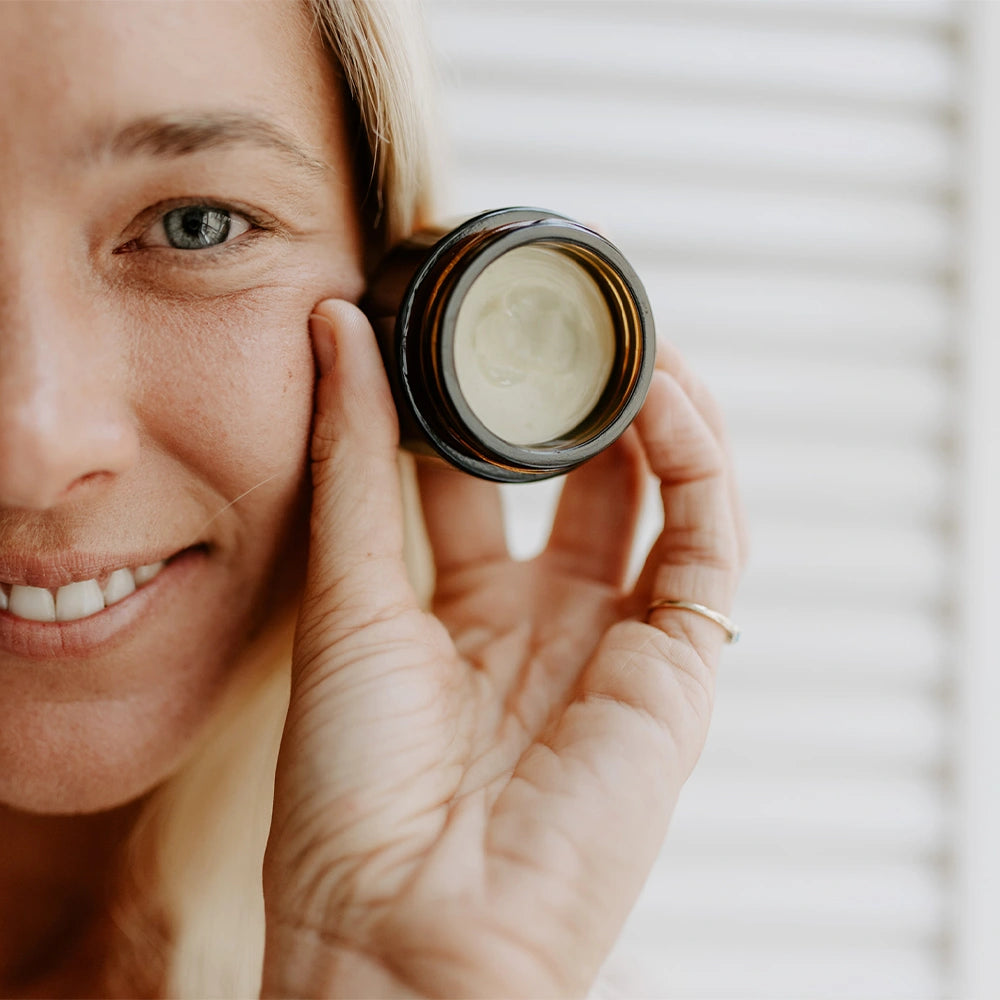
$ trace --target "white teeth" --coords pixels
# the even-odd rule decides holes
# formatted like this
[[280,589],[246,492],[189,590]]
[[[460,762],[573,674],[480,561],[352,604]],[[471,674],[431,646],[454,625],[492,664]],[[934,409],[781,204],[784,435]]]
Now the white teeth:
[[103,598],[104,606],[110,606],[133,593],[136,589],[136,582],[132,571],[124,568],[113,572],[109,578],[103,590]]
[[9,585],[9,598],[6,585],[0,588],[0,611],[8,611],[14,616],[38,622],[66,622],[88,617],[123,600],[137,589],[153,580],[164,568],[165,560],[133,569],[123,568],[111,572],[103,588],[96,579],[77,581],[59,588],[55,594],[48,589],[16,584]]
[[68,584],[58,589],[55,603],[56,621],[73,621],[96,613],[104,608],[104,597],[96,580],[91,579]]
[[9,610],[13,615],[31,620],[43,622],[51,622],[56,620],[55,602],[52,594],[48,589],[19,585],[11,585],[9,605]]
[[138,567],[134,571],[134,578],[137,586],[141,586],[147,583],[157,576],[165,565],[163,561]]

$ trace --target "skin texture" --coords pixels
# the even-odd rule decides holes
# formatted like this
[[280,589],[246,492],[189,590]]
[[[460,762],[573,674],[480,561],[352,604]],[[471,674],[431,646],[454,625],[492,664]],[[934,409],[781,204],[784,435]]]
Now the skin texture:
[[[742,558],[739,516],[715,407],[668,348],[637,426],[611,451],[568,478],[549,548],[531,564],[507,558],[496,489],[435,465],[421,470],[421,490],[439,577],[433,614],[420,610],[403,568],[395,415],[369,324],[353,305],[362,287],[356,204],[332,75],[296,8],[279,4],[23,4],[0,8],[0,500],[0,579],[85,576],[199,546],[121,608],[134,607],[99,643],[86,623],[0,650],[0,843],[0,923],[0,983],[5,994],[102,995],[102,964],[115,940],[95,938],[82,966],[59,966],[58,956],[80,954],[100,925],[106,879],[142,798],[189,754],[220,693],[300,591],[291,705],[280,756],[265,874],[267,996],[547,996],[587,990],[655,856],[682,783],[698,757],[708,725],[722,630],[689,612],[661,611],[642,621],[650,600],[675,596],[728,611]],[[279,124],[302,157],[252,137],[167,156],[163,134],[144,144],[136,120],[250,113]],[[162,215],[179,204],[211,200],[255,219],[225,250],[175,251],[163,245]],[[645,476],[660,478],[665,528],[635,586],[623,579]]]
[[[357,228],[345,143],[336,130],[333,86],[319,50],[304,60],[306,29],[281,6],[26,4],[3,8],[0,187],[5,223],[0,244],[0,565],[44,561],[74,577],[77,553],[93,553],[101,566],[136,565],[199,544],[209,549],[182,585],[152,604],[138,628],[91,653],[27,664],[27,658],[0,651],[0,802],[41,811],[92,810],[120,804],[145,791],[175,767],[179,753],[210,712],[217,691],[254,634],[267,626],[297,585],[313,370],[307,316],[323,296],[356,297],[361,287]],[[290,166],[284,155],[248,141],[175,156],[102,149],[111,135],[152,116],[195,116],[246,110],[275,119],[327,167],[316,172]],[[268,220],[216,250],[182,251],[167,247],[157,221],[170,206],[200,200],[235,203]],[[263,485],[231,507],[229,502],[266,480]],[[291,572],[277,572],[279,556]]]
[[[141,797],[177,767],[209,717],[220,692],[301,587],[308,497],[307,456],[315,368],[308,333],[309,312],[323,297],[357,298],[362,282],[354,195],[330,68],[295,7],[278,4],[25,4],[0,8],[0,352],[0,578],[10,582],[26,572],[88,577],[96,567],[134,566],[201,544],[180,580],[163,577],[119,606],[128,621],[100,642],[91,642],[94,619],[49,634],[87,633],[81,650],[40,656],[0,647],[0,842],[11,848],[0,852],[0,982],[22,983],[36,955],[52,957],[88,914],[128,824],[106,812]],[[285,152],[250,141],[210,146],[180,156],[112,141],[140,120],[251,112],[277,122],[319,167],[302,167]],[[166,246],[159,222],[168,207],[206,199],[236,206],[262,221],[218,250],[180,251]],[[46,824],[41,813],[87,814]],[[125,612],[146,593],[141,609]]]
[[[726,611],[744,558],[741,522],[715,405],[669,347],[662,347],[649,397],[633,429],[611,450],[568,477],[546,552],[528,564],[511,561],[505,548],[496,488],[435,465],[421,471],[424,510],[439,572],[433,615],[419,610],[402,566],[394,416],[367,321],[349,304],[324,303],[312,331],[324,373],[319,385],[312,451],[315,492],[307,589],[297,637],[291,706],[279,763],[271,840],[265,864],[268,946],[263,979],[266,996],[578,996],[588,991],[656,855],[682,784],[697,760],[707,731],[723,630],[698,616],[667,609],[639,621],[651,600],[678,595]],[[634,587],[624,580],[643,482],[650,471],[660,480],[665,527]]]

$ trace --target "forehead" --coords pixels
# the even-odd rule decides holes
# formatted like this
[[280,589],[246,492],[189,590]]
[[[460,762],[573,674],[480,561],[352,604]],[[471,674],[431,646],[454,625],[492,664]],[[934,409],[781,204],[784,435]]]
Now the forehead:
[[134,119],[225,111],[258,113],[280,121],[306,145],[321,148],[336,140],[331,107],[336,91],[333,69],[303,8],[293,2],[175,2],[171,0],[73,0],[45,2],[0,2],[0,148],[43,149],[64,154],[69,144],[94,140]]

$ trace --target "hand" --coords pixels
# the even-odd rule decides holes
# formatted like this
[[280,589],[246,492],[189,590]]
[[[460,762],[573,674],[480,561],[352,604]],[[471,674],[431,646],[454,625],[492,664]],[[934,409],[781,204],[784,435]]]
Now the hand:
[[[644,621],[651,600],[676,597],[728,611],[742,559],[740,520],[716,412],[670,348],[662,349],[647,402],[635,424],[617,445],[568,477],[547,550],[529,563],[512,562],[506,550],[496,487],[429,462],[419,473],[424,512],[438,572],[433,614],[421,610],[405,572],[395,413],[372,332],[362,313],[344,302],[325,302],[312,331],[320,371],[312,452],[314,493],[308,579],[296,637],[290,707],[279,759],[272,827],[265,864],[266,937],[265,996],[554,996],[583,994],[590,987],[658,851],[679,791],[703,746],[712,705],[715,667],[725,635],[721,627],[686,610],[663,609]],[[625,591],[623,582],[647,469],[660,479],[665,526],[634,588]]]

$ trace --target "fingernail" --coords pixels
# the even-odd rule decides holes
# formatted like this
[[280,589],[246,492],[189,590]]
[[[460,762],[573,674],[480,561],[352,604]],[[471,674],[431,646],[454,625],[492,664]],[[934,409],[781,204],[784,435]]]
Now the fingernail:
[[309,319],[310,325],[310,333],[320,377],[324,375],[332,369],[336,359],[336,350],[333,338],[333,325],[327,318],[319,314],[312,314]]

